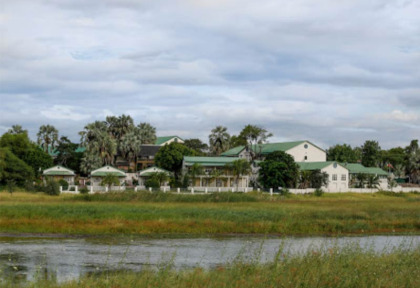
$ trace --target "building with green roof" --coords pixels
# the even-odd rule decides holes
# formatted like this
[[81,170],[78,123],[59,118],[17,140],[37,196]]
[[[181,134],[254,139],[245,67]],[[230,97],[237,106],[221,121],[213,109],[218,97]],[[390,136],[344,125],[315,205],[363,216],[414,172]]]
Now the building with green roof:
[[180,143],[184,143],[184,140],[181,138],[177,136],[160,136],[159,138],[158,136],[155,142],[155,145],[161,146],[172,143],[173,142]]
[[55,165],[57,166],[54,166],[44,170],[42,175],[44,179],[51,179],[55,181],[64,180],[71,185],[75,184],[74,183],[75,173],[72,169],[67,168],[60,165]]
[[121,184],[124,183],[125,177],[126,179],[126,174],[124,171],[108,165],[107,165],[92,171],[90,175],[91,183],[92,186],[101,186],[101,181],[102,183],[103,178],[110,174],[114,175],[119,178]]
[[312,171],[319,170],[328,174],[328,184],[324,187],[322,189],[329,192],[344,192],[348,191],[349,183],[349,173],[348,169],[341,164],[334,161],[326,161],[322,162],[297,162],[299,167],[300,171]]
[[183,173],[187,174],[191,171],[191,167],[195,165],[200,165],[203,170],[203,175],[198,175],[192,184],[192,186],[197,187],[234,187],[243,188],[249,186],[249,175],[244,175],[240,176],[237,183],[235,182],[236,180],[234,176],[231,172],[229,168],[229,164],[242,158],[236,157],[202,157],[184,156],[183,163]]
[[255,154],[260,155],[263,159],[265,155],[273,152],[280,151],[287,153],[293,157],[296,162],[319,162],[326,161],[326,152],[321,148],[317,146],[311,142],[306,140],[301,141],[285,142],[272,143],[258,144],[247,148],[246,146],[238,146],[231,149],[221,154],[221,156],[228,157],[236,157],[250,159],[251,157],[251,151]]

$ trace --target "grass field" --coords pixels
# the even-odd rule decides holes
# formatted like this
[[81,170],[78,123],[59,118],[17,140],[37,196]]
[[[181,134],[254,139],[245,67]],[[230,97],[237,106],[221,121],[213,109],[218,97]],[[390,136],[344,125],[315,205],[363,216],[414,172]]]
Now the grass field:
[[[349,247],[342,249],[331,249],[325,252],[310,251],[297,256],[283,255],[280,250],[275,260],[270,263],[262,264],[256,262],[247,263],[239,261],[212,269],[207,270],[199,268],[187,270],[175,270],[170,264],[164,265],[157,270],[146,270],[137,273],[124,271],[116,272],[106,272],[95,275],[84,276],[80,279],[57,284],[56,280],[43,280],[41,274],[39,279],[26,283],[25,287],[43,287],[48,288],[59,287],[63,288],[86,287],[219,287],[333,287],[420,287],[420,248],[409,250],[402,248],[396,250],[391,253],[375,253],[371,251],[363,251],[357,247]],[[1,287],[17,287],[17,282],[12,279],[0,280]]]
[[147,192],[135,192],[94,195],[73,195],[50,196],[39,193],[16,192],[11,195],[5,192],[0,192],[0,233],[45,233],[91,235],[133,235],[160,236],[164,235],[185,237],[209,235],[244,234],[314,235],[383,234],[420,234],[420,195],[412,193],[399,194],[391,193],[357,194],[325,194],[321,197],[303,195],[286,197],[255,194],[242,194],[226,193],[202,195],[151,194]]

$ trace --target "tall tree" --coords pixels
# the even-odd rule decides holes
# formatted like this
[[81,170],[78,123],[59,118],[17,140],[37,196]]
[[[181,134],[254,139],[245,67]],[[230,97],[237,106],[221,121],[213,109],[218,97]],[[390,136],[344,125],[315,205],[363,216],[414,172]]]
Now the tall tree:
[[169,171],[174,172],[175,179],[178,181],[180,179],[183,159],[184,156],[195,156],[196,152],[180,143],[173,142],[169,144],[162,146],[158,151],[155,156],[155,162],[158,167],[165,169]]
[[29,180],[29,181],[33,180],[34,175],[33,170],[30,166],[27,165],[24,161],[20,159],[6,147],[2,147],[4,148],[0,148],[1,169],[1,177],[0,181],[3,185],[9,181],[14,181],[18,186],[23,186],[25,182]]
[[58,153],[54,163],[60,164],[73,170],[77,173],[75,174],[80,174],[80,167],[84,152],[76,152],[79,145],[70,141],[67,137],[64,136],[60,138],[59,143],[56,149]]
[[102,159],[96,154],[94,154],[86,153],[84,157],[82,159],[80,166],[80,170],[86,175],[87,175],[92,171],[101,167],[103,163],[102,164]]
[[[120,149],[121,152],[124,158],[130,163],[134,162],[137,163],[137,157],[140,152],[141,148],[142,141],[141,136],[138,129],[136,128],[125,134],[121,140]],[[134,169],[136,169],[136,165],[134,163]]]
[[405,148],[406,154],[406,171],[410,178],[410,182],[413,183],[417,183],[420,179],[420,151],[419,147],[418,140],[413,140],[409,143],[411,144]]
[[327,153],[327,160],[330,161],[334,161],[346,163],[355,163],[359,160],[357,154],[357,153],[350,145],[344,144],[342,145],[338,144],[336,145],[331,147],[326,151]]
[[377,141],[369,140],[365,141],[364,145],[361,147],[362,151],[362,165],[366,166],[367,167],[374,167],[378,166],[380,159],[381,153],[380,155],[381,148],[378,143]]
[[50,125],[43,125],[39,128],[39,132],[37,134],[37,140],[38,144],[42,147],[45,152],[48,152],[49,147],[53,148],[58,141],[58,131],[54,126]]
[[21,125],[13,125],[11,129],[9,129],[7,133],[12,134],[28,134],[28,131],[23,129]]
[[227,132],[227,128],[222,126],[218,126],[211,130],[211,134],[209,136],[210,149],[210,153],[217,156],[228,149],[229,149],[229,145],[230,137],[229,133]]
[[202,142],[200,139],[196,138],[190,138],[192,139],[187,139],[184,141],[184,145],[187,147],[196,151],[198,155],[206,155],[207,152],[209,148],[207,144]]
[[270,188],[285,187],[291,188],[295,187],[297,182],[299,173],[299,169],[292,156],[282,151],[277,151],[268,154],[265,159],[259,164],[260,168],[258,181],[266,189]]
[[238,190],[239,183],[239,179],[241,176],[248,175],[251,173],[251,166],[249,162],[245,159],[239,159],[232,162],[227,165],[228,170],[230,170],[234,176],[235,178],[236,187]]
[[156,135],[156,128],[151,125],[152,124],[146,123],[141,123],[137,125],[137,126],[140,136],[140,138],[142,142],[142,144],[155,144],[157,138]]
[[195,181],[198,176],[202,175],[204,170],[202,165],[197,163],[194,163],[188,170],[188,174],[191,180],[192,180],[192,184],[191,184],[194,188],[195,184]]
[[261,127],[255,125],[247,124],[243,129],[239,135],[238,138],[245,139],[247,144],[245,145],[247,146],[253,160],[259,157],[260,155],[259,150],[260,152],[260,145],[266,143],[268,138],[274,136],[265,129]]

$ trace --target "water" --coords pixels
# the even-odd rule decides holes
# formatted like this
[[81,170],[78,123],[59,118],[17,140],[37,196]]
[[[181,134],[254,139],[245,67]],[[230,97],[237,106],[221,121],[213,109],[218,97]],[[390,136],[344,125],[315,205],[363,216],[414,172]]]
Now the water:
[[312,250],[327,249],[333,247],[342,247],[350,245],[358,245],[362,248],[382,252],[387,252],[399,247],[407,247],[414,248],[420,246],[420,236],[369,236],[367,237],[344,237],[336,238],[314,237],[297,238],[291,237],[281,238],[234,238],[216,239],[212,238],[182,239],[114,239],[103,240],[86,238],[82,239],[36,239],[14,238],[0,239],[0,278],[9,277],[19,280],[32,280],[37,277],[46,278],[54,278],[60,282],[72,279],[76,279],[84,275],[107,271],[124,270],[138,271],[147,266],[154,268],[170,263],[177,269],[197,267],[210,268],[231,262],[239,258],[244,261],[256,261],[265,262],[273,259],[281,246],[284,253],[294,254]]

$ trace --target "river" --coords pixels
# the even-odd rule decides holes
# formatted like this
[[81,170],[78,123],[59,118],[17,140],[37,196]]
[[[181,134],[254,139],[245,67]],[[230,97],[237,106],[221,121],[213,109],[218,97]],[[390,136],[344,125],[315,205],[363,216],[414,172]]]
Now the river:
[[385,253],[394,249],[404,247],[414,248],[420,246],[420,236],[366,236],[364,237],[340,237],[336,238],[318,237],[254,238],[253,237],[215,238],[172,239],[118,238],[99,239],[95,238],[60,239],[46,238],[0,238],[0,278],[11,277],[19,281],[30,281],[37,277],[54,278],[61,282],[66,280],[75,279],[87,274],[107,271],[122,270],[138,271],[147,266],[153,268],[170,263],[175,269],[197,267],[210,268],[229,263],[236,260],[265,262],[273,259],[282,246],[282,254],[290,254],[303,253],[309,250],[321,250],[336,247],[340,248],[355,244],[362,249]]

